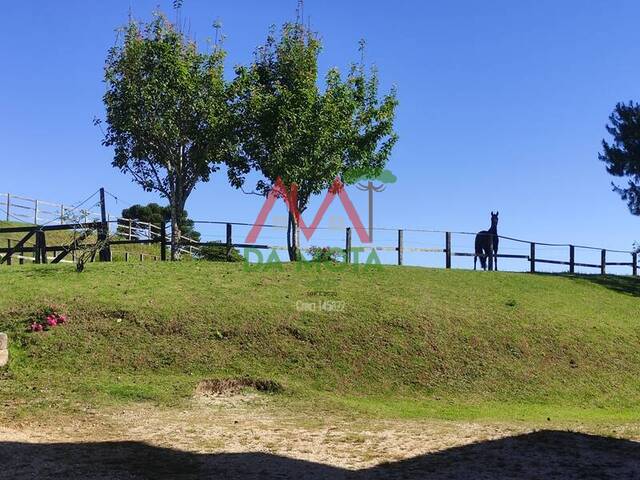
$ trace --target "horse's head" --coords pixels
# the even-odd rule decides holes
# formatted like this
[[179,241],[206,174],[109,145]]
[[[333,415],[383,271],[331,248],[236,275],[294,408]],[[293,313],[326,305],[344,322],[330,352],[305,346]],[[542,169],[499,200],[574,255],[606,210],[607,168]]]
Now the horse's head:
[[499,219],[499,213],[498,211],[494,213],[492,210],[491,215],[491,223],[492,227],[497,227]]

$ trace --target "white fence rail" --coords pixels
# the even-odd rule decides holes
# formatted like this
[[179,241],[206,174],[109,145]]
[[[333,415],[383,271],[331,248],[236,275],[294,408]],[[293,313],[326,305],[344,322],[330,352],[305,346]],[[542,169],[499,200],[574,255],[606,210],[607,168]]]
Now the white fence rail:
[[[8,193],[0,193],[0,220],[13,221],[38,225],[58,223],[63,224],[80,221],[84,223],[96,222],[101,220],[101,212],[90,209],[78,209],[70,205],[39,200]],[[111,232],[122,236],[128,239],[143,239],[152,240],[160,237],[161,226],[141,221],[123,218],[107,213],[107,219]],[[199,248],[188,245],[180,248],[181,253],[197,256],[200,252]],[[194,239],[184,236],[180,236],[185,242],[197,243]],[[167,231],[167,242],[171,242],[171,233]]]
[[35,199],[25,197],[9,193],[0,193],[0,209],[2,210],[0,218],[7,221],[20,221],[25,223],[42,224],[58,223],[63,224],[72,217],[80,217],[85,223],[95,221],[100,219],[100,213],[89,209],[80,209],[76,211],[72,206]]

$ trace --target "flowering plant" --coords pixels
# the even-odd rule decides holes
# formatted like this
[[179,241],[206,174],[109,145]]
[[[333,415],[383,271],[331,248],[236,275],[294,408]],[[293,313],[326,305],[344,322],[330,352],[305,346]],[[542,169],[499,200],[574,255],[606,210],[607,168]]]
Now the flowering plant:
[[40,332],[54,328],[58,326],[66,324],[69,320],[65,314],[61,314],[55,306],[50,306],[45,308],[31,324],[29,328],[30,332]]

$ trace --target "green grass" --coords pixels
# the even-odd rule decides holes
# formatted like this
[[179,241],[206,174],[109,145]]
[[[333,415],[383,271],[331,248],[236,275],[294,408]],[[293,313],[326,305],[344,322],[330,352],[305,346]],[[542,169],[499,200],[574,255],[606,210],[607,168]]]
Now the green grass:
[[[305,267],[260,268],[202,262],[170,263],[90,264],[85,272],[77,275],[72,266],[14,266],[0,268],[0,331],[8,332],[12,340],[10,368],[0,375],[0,401],[6,415],[19,415],[40,404],[72,409],[81,404],[101,405],[148,401],[163,405],[179,404],[190,397],[198,381],[205,378],[250,377],[279,381],[285,387],[281,400],[384,417],[523,420],[635,421],[640,418],[640,280],[627,277],[593,277],[478,272],[398,267],[371,268]],[[43,305],[58,304],[71,318],[69,325],[41,334],[26,333],[27,326]],[[344,301],[344,311],[298,312],[297,302]]]

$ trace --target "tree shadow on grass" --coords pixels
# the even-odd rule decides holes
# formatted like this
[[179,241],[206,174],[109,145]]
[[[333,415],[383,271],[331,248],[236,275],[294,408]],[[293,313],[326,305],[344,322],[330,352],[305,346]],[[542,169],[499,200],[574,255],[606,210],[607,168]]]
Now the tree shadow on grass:
[[580,275],[562,274],[563,277],[573,280],[583,282],[589,282],[608,288],[617,292],[633,296],[640,297],[640,277],[609,275]]
[[197,454],[162,448],[136,442],[54,444],[0,443],[0,478],[27,479],[169,479],[366,479],[447,479],[460,480],[467,479],[518,480],[541,479],[625,479],[640,478],[640,444],[635,442],[568,432],[541,431],[518,436],[468,445],[356,471],[269,454],[257,453],[227,454]]

